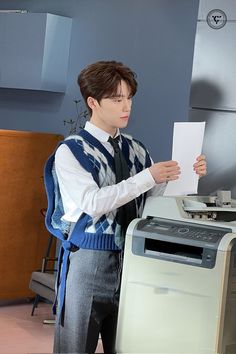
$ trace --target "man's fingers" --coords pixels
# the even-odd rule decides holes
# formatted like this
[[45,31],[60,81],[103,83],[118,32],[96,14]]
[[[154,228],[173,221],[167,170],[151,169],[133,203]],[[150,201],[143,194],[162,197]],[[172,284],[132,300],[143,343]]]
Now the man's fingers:
[[156,183],[160,183],[168,181],[177,179],[180,173],[180,169],[177,162],[172,160],[168,161],[166,161],[158,163],[153,164],[149,169],[152,175],[156,182]]
[[167,161],[161,162],[158,164],[168,167],[170,167],[178,165],[177,161],[171,160]]
[[206,160],[206,156],[202,154],[203,155],[198,156],[196,160],[198,161],[202,160]]

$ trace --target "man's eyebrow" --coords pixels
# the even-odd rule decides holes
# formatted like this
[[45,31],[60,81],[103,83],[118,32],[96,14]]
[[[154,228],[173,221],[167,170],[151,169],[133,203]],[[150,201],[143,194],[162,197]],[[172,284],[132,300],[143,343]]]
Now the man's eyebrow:
[[[126,95],[125,95],[121,93],[120,94],[116,94],[109,97],[114,98],[121,98],[126,97]],[[128,95],[129,98],[133,96],[131,95],[132,94]]]
[[121,97],[125,97],[122,93],[118,94],[119,93],[116,94],[110,97],[118,98]]

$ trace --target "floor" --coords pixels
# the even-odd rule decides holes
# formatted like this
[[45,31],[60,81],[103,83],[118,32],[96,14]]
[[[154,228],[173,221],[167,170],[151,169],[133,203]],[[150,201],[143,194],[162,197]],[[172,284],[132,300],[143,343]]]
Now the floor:
[[[38,308],[36,308],[34,316],[31,316],[32,303],[24,302],[23,301],[16,303],[0,303],[0,354],[32,354],[36,353],[41,354],[47,354],[52,353],[54,326],[53,324],[44,324],[42,320],[49,319],[53,319],[53,317],[50,304],[43,303],[39,303]],[[99,341],[96,353],[103,353],[102,345]]]

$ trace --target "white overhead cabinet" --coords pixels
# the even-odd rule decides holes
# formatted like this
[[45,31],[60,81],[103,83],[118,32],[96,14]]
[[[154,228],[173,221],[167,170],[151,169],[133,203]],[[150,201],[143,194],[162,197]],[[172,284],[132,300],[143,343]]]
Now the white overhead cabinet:
[[7,88],[39,90],[58,92],[65,92],[67,80],[67,75],[69,54],[71,33],[72,19],[65,17],[47,13],[0,13],[0,88]]

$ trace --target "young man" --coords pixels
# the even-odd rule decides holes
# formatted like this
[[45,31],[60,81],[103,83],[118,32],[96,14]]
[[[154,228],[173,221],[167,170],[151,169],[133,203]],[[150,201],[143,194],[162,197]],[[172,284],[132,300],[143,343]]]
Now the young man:
[[[65,299],[58,298],[63,304],[63,321],[57,320],[55,334],[54,353],[95,353],[97,344],[100,332],[105,353],[115,353],[115,337],[117,320],[123,249],[125,229],[127,225],[122,225],[123,221],[119,221],[118,215],[123,206],[128,204],[127,214],[131,208],[135,208],[135,217],[141,216],[144,203],[147,195],[162,195],[168,181],[176,180],[181,172],[177,162],[169,161],[156,163],[152,162],[146,149],[141,143],[129,136],[120,134],[120,129],[127,126],[131,112],[132,98],[136,94],[137,84],[134,73],[122,63],[113,61],[100,61],[85,68],[79,75],[78,82],[83,97],[87,105],[91,115],[90,121],[86,123],[85,129],[77,136],[73,136],[80,151],[79,158],[75,157],[66,144],[62,144],[56,151],[55,160],[55,168],[63,204],[64,211],[63,220],[71,223],[70,235],[75,224],[79,225],[81,231],[76,235],[79,249],[70,251],[65,288]],[[114,156],[117,151],[116,146],[114,151],[111,138],[119,137],[119,146],[122,150],[128,165],[130,177],[126,177],[121,181],[117,183]],[[202,177],[206,172],[205,156],[199,156],[194,166],[196,173]],[[134,201],[132,205],[128,203]]]

